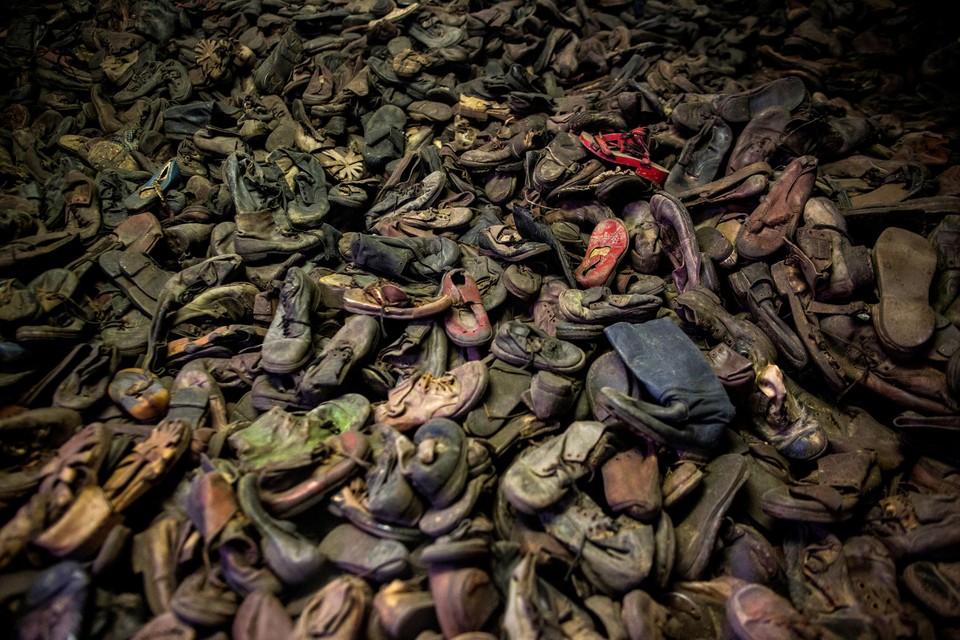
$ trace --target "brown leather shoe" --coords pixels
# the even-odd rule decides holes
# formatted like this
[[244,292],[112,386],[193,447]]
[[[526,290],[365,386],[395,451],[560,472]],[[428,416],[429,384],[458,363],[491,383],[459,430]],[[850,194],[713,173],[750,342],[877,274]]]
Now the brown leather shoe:
[[102,423],[93,423],[80,431],[63,444],[52,459],[46,463],[41,471],[41,481],[35,493],[0,529],[0,568],[7,566],[47,527],[57,522],[68,510],[84,487],[96,484],[97,473],[109,450],[110,433]]
[[790,113],[787,108],[777,105],[773,105],[756,114],[744,128],[742,132],[738,137],[727,165],[726,174],[732,174],[744,167],[753,163],[770,161],[777,147],[786,126],[790,119]]
[[804,207],[811,193],[817,177],[818,160],[813,156],[801,156],[790,163],[770,188],[769,192],[761,203],[745,221],[736,238],[736,248],[740,256],[749,260],[760,260],[778,251],[786,240],[792,240]]
[[607,503],[614,512],[625,512],[633,518],[645,522],[652,522],[659,515],[662,501],[660,473],[656,454],[644,455],[637,447],[616,454],[602,465],[604,493]]
[[150,432],[150,436],[144,441],[135,446],[131,452],[118,462],[113,472],[103,485],[105,494],[118,512],[124,511],[148,490],[162,479],[186,451],[190,443],[191,431],[184,421],[167,419],[163,421]]

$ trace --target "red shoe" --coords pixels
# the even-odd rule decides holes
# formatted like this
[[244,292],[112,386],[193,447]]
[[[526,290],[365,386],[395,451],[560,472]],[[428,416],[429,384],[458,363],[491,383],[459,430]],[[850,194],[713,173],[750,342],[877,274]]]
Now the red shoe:
[[580,140],[588,150],[607,161],[631,167],[635,170],[637,175],[661,186],[669,174],[668,170],[652,162],[647,144],[648,132],[646,128],[640,127],[626,133],[594,134],[584,131],[580,135]]
[[464,269],[454,269],[447,272],[442,280],[441,294],[451,297],[454,302],[443,324],[448,336],[455,344],[466,347],[482,345],[491,340],[493,336],[492,327],[487,313],[482,303],[480,292],[474,279]]
[[620,261],[626,253],[629,237],[625,226],[619,218],[613,218],[602,221],[595,228],[591,234],[584,259],[574,272],[574,276],[578,284],[585,288],[605,285],[611,280]]

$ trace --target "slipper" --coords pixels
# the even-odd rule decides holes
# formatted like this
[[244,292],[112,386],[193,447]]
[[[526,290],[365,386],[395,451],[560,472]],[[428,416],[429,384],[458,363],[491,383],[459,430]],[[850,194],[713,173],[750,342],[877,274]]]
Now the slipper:
[[874,258],[879,299],[873,319],[878,336],[885,347],[895,355],[909,355],[914,353],[933,336],[937,317],[929,304],[929,293],[937,265],[936,250],[924,237],[901,228],[889,227],[879,236],[874,249]]
[[603,221],[594,228],[589,241],[586,255],[574,272],[577,283],[586,288],[598,286],[605,286],[610,282],[616,271],[618,265],[626,254],[629,239],[626,227],[619,218],[611,218]]
[[157,201],[166,203],[165,193],[180,176],[180,170],[176,160],[171,160],[165,164],[145,183],[123,200],[124,207],[129,211],[141,211]]

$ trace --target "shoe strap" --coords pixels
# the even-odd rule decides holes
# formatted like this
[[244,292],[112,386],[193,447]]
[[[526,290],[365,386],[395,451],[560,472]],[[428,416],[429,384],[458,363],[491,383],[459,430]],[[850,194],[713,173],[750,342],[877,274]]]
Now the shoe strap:
[[657,184],[662,184],[668,176],[667,172],[655,166],[651,160],[647,144],[648,130],[643,127],[638,127],[627,133],[598,134],[594,135],[584,131],[580,135],[580,141],[591,152],[611,162],[631,167],[638,176],[649,180]]

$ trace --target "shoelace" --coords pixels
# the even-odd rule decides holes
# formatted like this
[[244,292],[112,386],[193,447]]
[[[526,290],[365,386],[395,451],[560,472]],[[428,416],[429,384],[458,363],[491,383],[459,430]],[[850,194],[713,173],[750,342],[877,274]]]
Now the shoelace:
[[425,393],[428,393],[438,389],[445,392],[454,392],[454,387],[453,378],[450,376],[444,376],[436,377],[429,373],[427,373],[418,381]]
[[281,320],[281,326],[284,336],[290,336],[293,328],[305,326],[309,328],[311,326],[309,321],[305,322],[293,319],[299,309],[293,304],[292,295],[285,295],[281,294],[280,301],[280,306],[282,307]]

